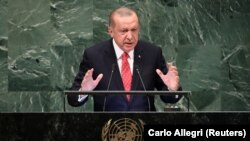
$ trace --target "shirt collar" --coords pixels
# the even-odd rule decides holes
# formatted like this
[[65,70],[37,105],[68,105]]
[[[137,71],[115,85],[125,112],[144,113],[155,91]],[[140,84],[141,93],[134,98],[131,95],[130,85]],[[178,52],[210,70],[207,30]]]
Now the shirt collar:
[[[116,44],[116,43],[114,39],[112,40],[115,52],[117,59],[120,59],[122,54],[125,52]],[[134,57],[134,49],[129,52],[128,53],[130,59],[133,59]]]

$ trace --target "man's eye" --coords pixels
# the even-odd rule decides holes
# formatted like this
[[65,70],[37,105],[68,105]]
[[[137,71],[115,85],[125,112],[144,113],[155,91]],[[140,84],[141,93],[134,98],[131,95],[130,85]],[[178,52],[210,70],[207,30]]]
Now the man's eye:
[[137,30],[138,29],[132,29],[131,31],[133,32]]
[[129,30],[122,30],[121,32],[125,33],[126,32]]

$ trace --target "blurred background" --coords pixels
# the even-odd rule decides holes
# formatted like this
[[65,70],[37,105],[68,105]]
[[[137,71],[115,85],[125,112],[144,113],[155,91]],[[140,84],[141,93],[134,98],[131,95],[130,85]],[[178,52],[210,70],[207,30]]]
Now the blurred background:
[[[92,111],[93,101],[90,99],[86,105],[76,108],[69,106],[65,100],[63,91],[68,89],[71,85],[76,74],[81,60],[84,49],[104,40],[109,39],[107,32],[108,18],[109,13],[115,8],[119,6],[128,6],[137,10],[140,20],[140,38],[155,44],[163,49],[167,63],[174,61],[178,69],[183,90],[192,92],[190,99],[190,111],[250,111],[250,0],[0,0],[0,112],[63,112],[65,107],[67,112],[81,112]],[[187,99],[183,98],[175,106],[180,107],[183,111],[187,111]],[[158,111],[163,112],[164,107],[174,105],[167,105],[160,101],[157,96],[156,105]]]

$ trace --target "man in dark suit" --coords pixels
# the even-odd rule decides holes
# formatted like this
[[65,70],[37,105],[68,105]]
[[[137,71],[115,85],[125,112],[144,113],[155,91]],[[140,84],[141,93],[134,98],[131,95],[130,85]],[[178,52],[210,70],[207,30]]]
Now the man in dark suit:
[[[87,91],[98,90],[113,90],[120,91],[141,90],[167,90],[176,91],[180,89],[178,72],[176,67],[172,65],[166,65],[164,57],[163,57],[161,48],[139,40],[139,20],[135,11],[129,8],[121,7],[116,9],[110,14],[108,31],[111,37],[111,39],[89,48],[85,49],[82,61],[80,65],[78,74],[76,76],[73,84],[71,90]],[[105,96],[94,96],[94,111],[155,111],[154,100],[154,96],[140,95],[107,95]],[[87,95],[68,95],[68,101],[71,106],[79,106],[83,104],[87,101],[88,97]],[[173,103],[177,102],[180,98],[175,95],[171,96],[166,96],[162,95],[161,98],[164,102]]]

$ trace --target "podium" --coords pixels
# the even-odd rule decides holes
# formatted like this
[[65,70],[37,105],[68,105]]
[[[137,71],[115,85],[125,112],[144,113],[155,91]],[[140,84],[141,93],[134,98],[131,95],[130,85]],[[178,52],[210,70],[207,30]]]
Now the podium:
[[[191,94],[191,91],[128,91],[130,92],[122,91],[64,91],[64,112],[66,109],[66,105],[65,96],[68,95],[85,95],[100,96],[117,95],[125,95],[129,93],[131,95],[138,95],[153,96],[157,95],[172,96],[174,95],[182,97],[182,96],[186,98],[187,100],[187,111],[189,111],[190,102],[190,98],[189,98]],[[171,110],[170,108],[168,111],[178,111],[175,107]],[[168,109],[167,107],[166,109]]]

